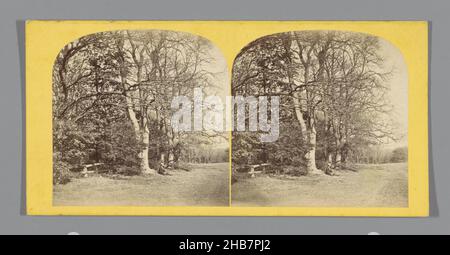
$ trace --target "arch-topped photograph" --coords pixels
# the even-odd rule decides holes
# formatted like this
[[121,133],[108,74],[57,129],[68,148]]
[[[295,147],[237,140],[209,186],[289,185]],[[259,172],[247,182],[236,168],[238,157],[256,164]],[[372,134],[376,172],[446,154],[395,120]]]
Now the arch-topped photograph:
[[232,206],[354,207],[408,207],[408,74],[406,64],[400,51],[392,44],[382,38],[371,35],[347,31],[315,30],[311,31],[292,31],[265,36],[246,45],[234,60],[232,78],[232,96],[279,97],[279,136],[275,142],[261,142],[254,132],[232,132],[232,167],[233,171]]
[[171,105],[173,97],[192,97],[194,89],[201,89],[205,94],[225,96],[229,89],[226,62],[219,50],[208,39],[188,33],[163,30],[116,30],[87,35],[67,44],[57,55],[53,69],[53,205],[90,205],[187,206],[229,206],[229,147],[227,134],[218,132],[179,132],[173,128],[171,117],[176,109]]
[[30,21],[26,25],[26,159],[27,213],[31,215],[278,216],[339,216],[413,217],[429,215],[428,131],[428,23],[422,21]]

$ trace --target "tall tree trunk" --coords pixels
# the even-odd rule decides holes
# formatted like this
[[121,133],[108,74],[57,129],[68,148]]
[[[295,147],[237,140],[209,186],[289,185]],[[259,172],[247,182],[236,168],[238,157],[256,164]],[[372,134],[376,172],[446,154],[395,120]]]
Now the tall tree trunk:
[[346,164],[347,153],[344,148],[342,149],[341,150],[341,167],[344,168],[345,168]]
[[139,121],[134,110],[133,102],[131,98],[128,94],[128,89],[124,78],[122,75],[122,85],[124,89],[124,93],[126,102],[126,106],[128,117],[132,124],[134,131],[135,137],[139,147],[138,156],[140,168],[140,174],[154,174],[157,172],[149,167],[148,153],[149,137],[149,131],[147,125],[140,125]]
[[165,167],[166,165],[166,160],[165,153],[166,152],[162,151],[160,157],[160,163],[164,165]]
[[294,107],[297,119],[299,123],[302,135],[303,140],[306,146],[307,150],[304,156],[306,168],[308,174],[323,174],[316,166],[316,131],[313,125],[307,123],[305,120],[304,114],[302,113],[300,104],[299,95],[298,93],[294,93],[293,99],[294,103]]
[[[304,83],[303,88],[299,91],[297,86],[295,85],[294,76],[292,72],[292,61],[291,57],[288,57],[288,62],[287,74],[289,83],[294,91],[292,96],[294,104],[294,108],[297,119],[300,125],[303,140],[307,150],[304,156],[306,168],[308,174],[323,174],[323,172],[318,169],[316,165],[316,132],[313,113],[310,107],[308,107],[309,102],[308,99],[308,89],[310,61],[309,55],[312,50],[310,48],[307,59],[303,59],[303,56],[299,56],[304,69]],[[291,32],[291,37],[285,40],[284,47],[287,52],[291,52],[291,48],[292,40],[295,40],[301,53],[301,43],[295,38],[295,34]]]
[[168,138],[168,149],[167,154],[168,152],[167,159],[167,164],[169,168],[174,168],[174,150],[175,146],[174,139],[174,134],[172,128],[168,126],[168,124],[166,121],[165,126],[165,132]]
[[[307,93],[304,88],[301,93],[297,87],[294,80],[294,75],[292,72],[293,67],[292,64],[292,60],[289,53],[287,56],[287,75],[288,81],[294,92],[292,94],[292,98],[294,106],[295,114],[300,126],[302,138],[307,149],[306,153],[303,155],[306,165],[306,170],[308,174],[317,174],[322,173],[316,166],[315,156],[316,152],[316,131],[314,127],[314,123],[309,120],[308,124],[306,120],[310,117],[305,116],[308,110],[306,97],[301,94]],[[291,46],[295,36],[292,32],[289,37],[284,38],[283,43],[284,43],[283,47],[287,53],[291,52]],[[306,84],[308,81],[308,67],[309,63],[303,63],[305,68],[305,74],[304,80]]]
[[156,171],[149,166],[149,159],[148,155],[149,149],[149,144],[148,113],[148,109],[146,105],[145,98],[141,89],[141,80],[143,61],[144,47],[138,52],[137,48],[133,41],[132,37],[128,31],[126,32],[128,37],[132,50],[131,54],[137,70],[136,79],[137,77],[137,84],[139,116],[136,115],[134,104],[131,96],[128,91],[128,87],[126,81],[126,76],[125,72],[121,72],[122,85],[124,89],[124,94],[126,99],[128,116],[133,125],[136,137],[139,143],[139,147],[138,156],[140,167],[140,174],[156,174]]
[[341,151],[342,150],[338,149],[336,150],[335,163],[335,168],[337,169],[341,169],[342,158]]
[[140,152],[139,151],[140,167],[141,173],[146,174],[155,174],[156,172],[155,170],[150,168],[149,165],[149,159],[148,155],[149,151],[149,132],[147,128],[145,128],[142,133],[142,148]]
[[126,97],[127,104],[127,108],[128,116],[133,126],[136,139],[139,143],[139,147],[138,156],[140,168],[140,173],[145,174],[154,174],[157,172],[149,167],[148,149],[149,143],[149,129],[145,126],[141,127],[134,111],[130,97]]
[[341,143],[340,139],[336,139],[335,157],[335,160],[334,164],[336,169],[340,169],[341,165]]
[[348,153],[348,149],[346,141],[345,140],[341,147],[340,151],[341,155],[341,168],[346,168],[347,158]]
[[307,137],[309,138],[308,145],[308,149],[305,155],[307,166],[308,171],[309,173],[313,173],[322,172],[316,168],[316,140],[317,140],[316,135],[316,131],[313,125],[311,128],[310,126],[307,132]]
[[332,175],[333,173],[334,164],[333,159],[333,155],[331,151],[329,150],[331,149],[327,149],[326,156],[327,163],[326,166],[325,173],[329,175]]

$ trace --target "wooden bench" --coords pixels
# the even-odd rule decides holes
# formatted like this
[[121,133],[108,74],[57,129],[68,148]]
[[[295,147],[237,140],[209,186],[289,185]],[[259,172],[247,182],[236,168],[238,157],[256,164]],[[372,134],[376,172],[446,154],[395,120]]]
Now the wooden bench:
[[83,165],[83,171],[82,169],[81,173],[83,177],[89,177],[87,176],[91,173],[93,173],[96,171],[89,171],[89,168],[94,167],[105,164],[103,163],[96,163],[92,164],[89,164]]
[[[250,169],[248,173],[251,178],[257,177],[256,176],[256,174],[262,173],[264,169],[266,166],[270,166],[270,164],[268,163],[262,163],[264,164],[250,165],[249,166]],[[262,166],[263,170],[258,170],[260,171],[255,170],[258,168],[261,168]]]

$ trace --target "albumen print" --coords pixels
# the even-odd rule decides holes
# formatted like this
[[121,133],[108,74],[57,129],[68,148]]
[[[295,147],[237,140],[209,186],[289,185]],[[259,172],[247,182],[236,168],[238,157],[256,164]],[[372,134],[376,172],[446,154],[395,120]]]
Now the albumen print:
[[92,205],[203,206],[229,206],[229,149],[227,133],[200,130],[193,132],[176,132],[170,122],[178,106],[172,106],[172,99],[180,96],[189,97],[196,89],[212,95],[224,96],[228,87],[225,61],[218,49],[206,39],[186,33],[158,30],[121,30],[97,33],[85,36],[66,45],[59,53],[53,68],[53,205]]
[[333,207],[346,206],[369,207],[404,207],[408,206],[407,79],[407,69],[401,54],[393,45],[378,37],[359,33],[323,30],[319,31],[294,31],[266,36],[251,43],[242,50],[234,62],[232,86],[234,95],[267,96],[278,96],[280,103],[279,115],[280,131],[278,139],[273,142],[262,142],[255,138],[256,132],[235,132],[232,141],[233,183],[232,204],[242,206],[324,206]]
[[412,217],[428,215],[428,31],[427,22],[285,21],[27,21],[26,33],[27,213],[31,215],[241,216],[343,216]]

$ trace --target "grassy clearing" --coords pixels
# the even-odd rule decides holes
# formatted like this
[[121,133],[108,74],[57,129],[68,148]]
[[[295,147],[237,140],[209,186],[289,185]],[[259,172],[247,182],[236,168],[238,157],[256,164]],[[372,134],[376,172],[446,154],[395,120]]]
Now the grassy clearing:
[[325,207],[406,207],[408,203],[407,163],[396,163],[394,164],[366,165],[354,165],[355,171],[339,171],[337,176],[330,176],[326,175],[293,177],[285,176],[274,176],[262,175],[255,178],[251,178],[241,179],[232,185],[232,206],[280,206]]
[[137,176],[114,178],[99,175],[85,178],[73,179],[71,182],[64,185],[55,185],[53,195],[53,204],[56,206],[228,206],[229,201],[228,197],[229,193],[229,167],[228,163],[218,163],[216,164],[200,164],[192,165],[192,171],[174,170],[169,172],[172,175],[164,176],[160,175],[148,176]]

